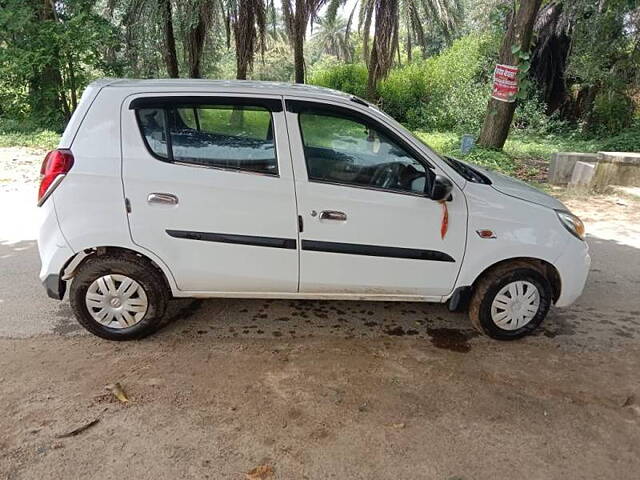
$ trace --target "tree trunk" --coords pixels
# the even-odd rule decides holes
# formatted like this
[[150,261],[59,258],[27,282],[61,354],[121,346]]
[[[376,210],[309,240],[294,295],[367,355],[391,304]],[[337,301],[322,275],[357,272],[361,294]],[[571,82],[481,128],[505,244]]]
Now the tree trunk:
[[187,31],[187,47],[189,70],[189,78],[202,78],[202,59],[206,34],[212,15],[210,2],[202,1],[198,10],[198,22]]
[[401,53],[400,44],[400,38],[399,31],[400,33],[399,21],[399,17],[396,17],[396,30],[394,38],[395,48],[397,52],[397,56],[398,66],[402,67]]
[[[38,115],[44,123],[57,126],[62,124],[63,120],[68,120],[70,115],[64,91],[60,60],[57,49],[49,61],[34,67],[29,82],[30,95],[29,100],[32,111]],[[51,2],[41,0],[35,4],[37,16],[39,22],[51,22],[56,21],[56,16]]]
[[187,44],[188,52],[189,74],[189,78],[201,78],[202,74],[201,69],[201,62],[205,36],[205,28],[201,18],[197,25],[188,32],[188,39]]
[[409,31],[413,30],[415,33],[417,38],[417,42],[420,47],[423,60],[427,58],[427,47],[424,30],[421,21],[413,3],[410,3],[409,10],[410,26],[408,26]]
[[294,56],[295,83],[305,83],[305,72],[304,51],[303,47],[304,41],[304,34],[301,34],[297,31],[294,37],[294,46],[293,44]]
[[236,66],[236,79],[239,80],[246,80],[247,78],[248,68],[248,64],[247,62],[241,61],[237,57]]
[[367,92],[369,99],[375,99],[377,95],[377,87],[379,80],[385,77],[391,68],[393,61],[395,46],[398,40],[397,20],[398,12],[398,3],[394,0],[376,0],[374,39],[370,59],[368,66],[368,75]]
[[370,30],[373,11],[373,7],[367,10],[363,26],[363,53],[365,65],[369,68],[370,54],[369,44],[370,36]]
[[73,112],[77,107],[77,85],[75,73],[75,68],[71,57],[68,57],[68,62],[67,60],[68,65],[69,79],[69,86],[71,98],[71,111]]
[[296,9],[293,18],[293,26],[292,30],[293,40],[294,66],[295,76],[295,83],[305,83],[305,77],[304,45],[306,25],[308,21],[308,17],[306,13],[306,0],[296,0]]
[[162,20],[164,47],[163,54],[168,75],[171,78],[179,78],[179,73],[175,40],[172,17],[171,0],[158,0],[159,8]]
[[378,61],[378,51],[376,43],[374,41],[371,51],[369,63],[369,70],[367,88],[367,96],[370,101],[376,99],[377,81],[373,73],[373,70]]
[[[498,60],[500,64],[512,65],[517,66],[519,62],[519,57],[511,51],[513,46],[519,46],[522,52],[529,52],[534,22],[542,0],[521,0],[519,8],[512,18],[502,44]],[[490,98],[479,141],[479,144],[487,148],[502,149],[507,138],[516,106],[515,102],[504,102]]]

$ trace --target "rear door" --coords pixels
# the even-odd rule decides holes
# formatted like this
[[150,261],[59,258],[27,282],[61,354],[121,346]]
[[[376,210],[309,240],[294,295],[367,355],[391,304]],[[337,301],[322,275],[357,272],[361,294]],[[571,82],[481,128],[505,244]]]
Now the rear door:
[[450,201],[446,202],[447,224],[444,232],[445,210],[443,205],[430,199],[426,193],[436,173],[445,174],[392,129],[361,109],[353,109],[342,106],[287,99],[287,121],[290,133],[298,206],[304,228],[301,234],[300,269],[300,293],[324,293],[437,297],[448,294],[453,288],[463,257],[466,239],[466,204],[462,193],[455,184]]
[[168,94],[148,94],[129,97],[122,105],[122,146],[124,191],[130,205],[129,222],[133,242],[153,252],[165,262],[174,276],[179,289],[186,292],[296,292],[298,284],[297,217],[292,172],[281,96],[230,96],[198,93],[186,95]]

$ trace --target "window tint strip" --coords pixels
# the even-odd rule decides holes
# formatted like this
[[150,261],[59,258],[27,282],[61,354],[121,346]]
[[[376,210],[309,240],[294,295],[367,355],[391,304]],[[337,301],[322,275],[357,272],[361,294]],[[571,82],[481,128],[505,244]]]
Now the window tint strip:
[[203,232],[176,230],[166,230],[167,234],[172,237],[177,238],[195,240],[224,243],[258,246],[288,249],[297,249],[297,243],[295,239],[273,237],[255,236],[221,233]]
[[451,262],[456,262],[453,258],[447,254],[439,251],[383,246],[332,242],[309,240],[302,240],[301,244],[302,250],[321,252],[383,257],[434,261]]
[[145,108],[170,108],[215,105],[244,106],[252,106],[263,107],[273,112],[281,112],[283,109],[281,100],[272,98],[236,97],[230,96],[175,96],[153,97],[143,97],[135,98],[129,105],[129,109],[133,110]]

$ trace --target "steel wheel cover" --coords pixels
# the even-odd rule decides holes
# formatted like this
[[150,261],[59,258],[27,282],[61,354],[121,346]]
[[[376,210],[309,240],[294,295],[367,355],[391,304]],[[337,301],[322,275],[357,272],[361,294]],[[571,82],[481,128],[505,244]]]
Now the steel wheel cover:
[[148,309],[148,300],[144,288],[136,281],[124,275],[118,274],[109,274],[96,279],[88,288],[85,299],[85,303],[88,311],[94,320],[107,327],[117,329],[129,328],[140,322],[144,317]]
[[491,317],[494,323],[499,327],[505,330],[516,330],[528,324],[535,316],[538,312],[540,305],[540,294],[537,287],[531,283],[526,281],[515,281],[504,286],[496,295],[491,305]]

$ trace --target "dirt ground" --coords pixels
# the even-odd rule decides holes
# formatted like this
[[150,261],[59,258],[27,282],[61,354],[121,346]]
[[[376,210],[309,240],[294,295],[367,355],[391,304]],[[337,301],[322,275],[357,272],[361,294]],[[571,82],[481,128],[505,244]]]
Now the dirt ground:
[[[594,264],[583,297],[569,309],[553,309],[538,334],[516,342],[496,342],[475,334],[464,314],[453,314],[440,304],[242,300],[172,301],[166,326],[154,336],[138,342],[112,343],[84,333],[73,319],[67,302],[36,301],[38,284],[25,279],[37,276],[33,238],[0,240],[0,392],[0,479],[109,479],[446,479],[638,479],[640,462],[640,203],[631,191],[593,198],[557,191],[562,200],[586,221]],[[47,327],[24,334],[15,321],[21,310],[26,324],[35,318]],[[121,403],[107,386],[120,383],[129,401]],[[30,301],[21,305],[20,291]],[[2,199],[0,210],[10,206]]]

